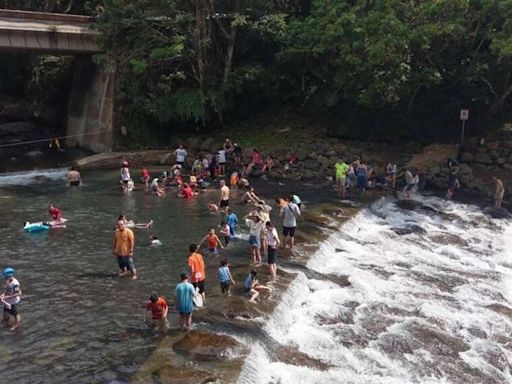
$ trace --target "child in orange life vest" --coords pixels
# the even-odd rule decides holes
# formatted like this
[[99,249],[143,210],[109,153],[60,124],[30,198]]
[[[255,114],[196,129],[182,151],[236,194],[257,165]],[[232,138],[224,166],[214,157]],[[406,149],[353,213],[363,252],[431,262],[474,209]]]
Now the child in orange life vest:
[[200,248],[202,244],[206,241],[208,250],[209,250],[212,255],[218,255],[218,250],[219,246],[222,250],[224,248],[220,240],[216,234],[215,235],[215,230],[214,228],[210,228],[208,233],[201,241],[198,246],[198,250]]

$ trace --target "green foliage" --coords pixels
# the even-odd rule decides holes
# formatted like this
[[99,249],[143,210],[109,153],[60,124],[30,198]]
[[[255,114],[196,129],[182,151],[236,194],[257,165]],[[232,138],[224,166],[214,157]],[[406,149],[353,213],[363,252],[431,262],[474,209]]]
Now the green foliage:
[[[368,121],[387,114],[404,126],[416,125],[415,116],[451,122],[462,105],[489,117],[507,110],[512,92],[512,0],[382,0],[362,1],[302,0],[269,2],[265,0],[199,0],[189,1],[167,0],[105,0],[96,25],[107,53],[100,61],[117,68],[121,98],[127,123],[134,122],[142,126],[145,119],[162,127],[175,126],[215,125],[238,117],[238,113],[272,105],[292,105],[298,108],[310,108],[334,119],[342,118],[360,122],[361,116]],[[98,0],[90,2],[90,9],[98,9]]]

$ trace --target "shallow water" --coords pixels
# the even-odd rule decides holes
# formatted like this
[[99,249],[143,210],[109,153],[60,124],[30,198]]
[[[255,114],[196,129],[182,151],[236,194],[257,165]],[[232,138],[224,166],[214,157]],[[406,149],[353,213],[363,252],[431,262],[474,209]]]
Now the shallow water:
[[[170,298],[182,270],[186,270],[187,244],[200,241],[210,226],[219,226],[220,216],[212,216],[206,211],[207,201],[218,199],[216,192],[207,193],[192,200],[182,200],[170,195],[162,199],[138,191],[124,197],[117,182],[117,172],[83,174],[85,183],[81,188],[66,188],[64,181],[64,168],[0,176],[0,214],[3,219],[0,224],[0,267],[13,266],[17,271],[24,295],[20,309],[23,324],[19,332],[12,333],[0,329],[0,382],[47,383],[107,383],[113,380],[129,381],[153,352],[162,339],[161,335],[147,328],[142,322],[143,306],[153,289]],[[141,280],[135,282],[128,278],[119,278],[116,260],[111,254],[111,243],[117,217],[121,212],[138,222],[154,221],[153,229],[135,229],[135,263]],[[37,221],[47,219],[47,207],[52,202],[63,209],[63,214],[69,221],[66,229],[57,229],[35,234],[25,233],[22,229],[24,220]],[[247,262],[244,242],[238,242],[226,253],[234,264]],[[214,272],[219,260],[206,257],[211,284],[208,288],[212,298],[219,295]],[[150,234],[157,234],[164,245],[158,248],[148,247]],[[169,315],[174,327],[175,316]]]
[[[309,260],[306,267],[318,273],[313,279],[300,271],[263,329],[273,342],[292,347],[325,364],[327,368],[317,369],[283,363],[269,354],[265,343],[255,343],[239,377],[239,383],[483,383],[512,383],[510,368],[512,360],[512,251],[511,247],[512,225],[509,221],[489,219],[475,206],[446,201],[433,197],[419,197],[420,205],[397,204],[392,198],[379,200],[334,231]],[[351,286],[344,287],[325,277],[334,275],[347,276]]]

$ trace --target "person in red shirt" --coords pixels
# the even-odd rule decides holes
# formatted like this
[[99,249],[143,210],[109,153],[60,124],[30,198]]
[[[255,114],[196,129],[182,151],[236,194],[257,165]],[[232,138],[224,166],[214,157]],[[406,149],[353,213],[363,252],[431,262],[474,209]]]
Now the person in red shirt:
[[149,191],[149,185],[151,177],[150,172],[148,169],[142,166],[141,169],[142,175],[142,179],[145,185],[146,189],[146,191]]
[[146,317],[149,311],[152,313],[152,319],[155,324],[160,328],[166,329],[168,326],[167,318],[168,306],[167,301],[163,297],[159,297],[157,293],[153,292],[150,297],[150,300],[146,304],[146,311],[144,314],[144,321],[146,321]]
[[181,192],[181,197],[185,199],[189,199],[193,197],[193,192],[190,186],[186,183],[185,183]]
[[62,220],[62,210],[52,205],[50,205],[48,211],[53,220],[58,222]]

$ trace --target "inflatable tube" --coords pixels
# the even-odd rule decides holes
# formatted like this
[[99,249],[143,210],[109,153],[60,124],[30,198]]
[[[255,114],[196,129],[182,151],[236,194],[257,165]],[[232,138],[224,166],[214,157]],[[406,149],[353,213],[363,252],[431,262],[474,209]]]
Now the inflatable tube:
[[33,223],[26,222],[24,226],[24,230],[29,233],[32,233],[45,231],[49,229],[50,228],[49,226],[44,224],[43,222]]

